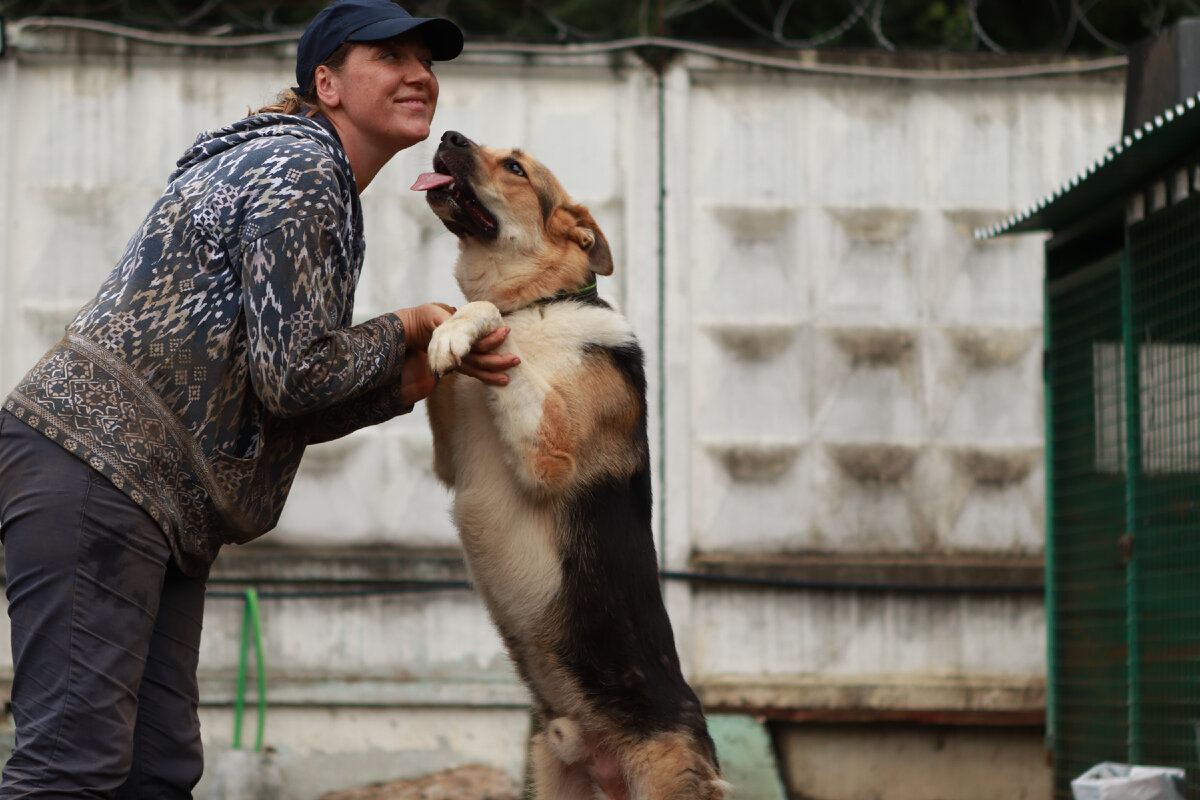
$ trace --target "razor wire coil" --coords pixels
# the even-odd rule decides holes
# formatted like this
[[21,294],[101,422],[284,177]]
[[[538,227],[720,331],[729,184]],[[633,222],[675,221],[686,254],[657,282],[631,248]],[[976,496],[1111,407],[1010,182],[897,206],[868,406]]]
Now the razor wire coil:
[[[667,0],[400,0],[416,16],[447,16],[463,27],[471,40],[570,44],[607,41],[632,37],[660,37],[737,46],[798,50],[834,47],[886,51],[931,51],[972,53],[1123,54],[1137,41],[1157,33],[1181,17],[1200,14],[1199,0],[1002,0]],[[66,17],[118,24],[146,30],[210,36],[297,33],[327,0],[203,0],[0,0],[0,16],[12,21],[28,17]]]

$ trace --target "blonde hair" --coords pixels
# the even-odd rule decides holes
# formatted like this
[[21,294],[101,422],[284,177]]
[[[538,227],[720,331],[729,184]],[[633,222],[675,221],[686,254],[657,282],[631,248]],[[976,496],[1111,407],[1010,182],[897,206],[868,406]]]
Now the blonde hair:
[[[266,113],[300,114],[311,117],[322,111],[315,84],[303,95],[298,94],[294,87],[285,90],[278,95],[275,102],[262,107],[255,111],[250,111],[250,115]],[[342,42],[326,60],[321,64],[336,73],[340,72],[350,51],[356,44],[349,42]]]
[[262,107],[256,110],[249,110],[248,115],[268,113],[296,114],[304,111],[303,116],[312,116],[320,110],[316,104],[307,102],[290,88],[279,94],[275,102]]

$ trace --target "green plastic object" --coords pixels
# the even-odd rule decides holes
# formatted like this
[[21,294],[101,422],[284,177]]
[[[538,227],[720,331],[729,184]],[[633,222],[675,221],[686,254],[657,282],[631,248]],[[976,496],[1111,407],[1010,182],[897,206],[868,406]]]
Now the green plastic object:
[[249,642],[252,635],[255,648],[257,680],[257,726],[254,752],[262,751],[266,713],[266,673],[263,658],[263,644],[257,591],[253,588],[248,588],[245,593],[245,601],[239,658],[234,714],[233,750],[241,749],[244,706],[246,690],[248,658],[247,654]]
[[725,780],[734,786],[736,800],[788,800],[776,759],[772,738],[764,723],[749,715],[713,714],[708,716],[709,731],[714,740]]

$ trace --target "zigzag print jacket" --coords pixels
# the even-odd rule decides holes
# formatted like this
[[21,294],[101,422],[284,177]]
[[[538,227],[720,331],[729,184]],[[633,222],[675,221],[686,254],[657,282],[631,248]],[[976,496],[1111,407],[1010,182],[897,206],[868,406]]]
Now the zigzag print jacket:
[[399,377],[405,351],[404,329],[391,313],[352,326],[353,299],[363,259],[362,213],[352,171],[336,135],[314,120],[282,114],[260,114],[200,137],[181,159],[166,188],[95,297],[68,326],[66,333],[6,398],[5,408],[99,471],[148,512],[166,532],[182,570],[204,577],[222,544],[246,542],[275,527],[306,445],[332,439],[412,410],[401,403]]

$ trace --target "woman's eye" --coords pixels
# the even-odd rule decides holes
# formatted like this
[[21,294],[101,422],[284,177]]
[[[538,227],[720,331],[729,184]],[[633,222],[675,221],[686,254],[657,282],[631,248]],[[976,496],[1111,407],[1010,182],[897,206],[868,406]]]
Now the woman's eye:
[[514,159],[508,159],[504,164],[504,166],[507,170],[520,177],[527,177],[525,172],[519,162]]

